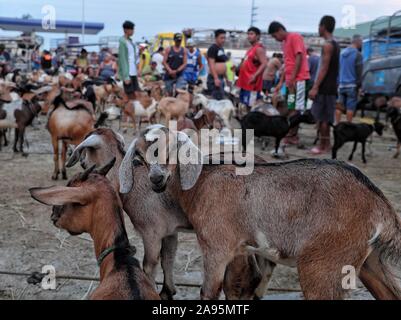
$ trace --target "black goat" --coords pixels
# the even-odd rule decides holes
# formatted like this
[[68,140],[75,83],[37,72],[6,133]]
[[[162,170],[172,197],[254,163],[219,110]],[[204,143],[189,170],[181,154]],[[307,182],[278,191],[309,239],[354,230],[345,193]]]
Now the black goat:
[[244,152],[246,152],[248,142],[246,135],[247,130],[254,130],[254,136],[259,138],[264,137],[273,137],[276,139],[275,150],[277,155],[278,153],[281,142],[288,134],[291,129],[302,123],[314,123],[313,117],[311,118],[309,113],[294,115],[288,119],[284,116],[267,116],[266,114],[259,112],[250,112],[241,120],[237,118],[237,120],[241,123],[242,133],[242,143]]
[[398,108],[394,107],[389,107],[387,111],[387,115],[386,117],[387,123],[390,118],[396,137],[397,137],[397,151],[395,155],[394,156],[395,159],[399,157],[401,150],[401,116],[400,111]]
[[335,142],[334,146],[332,150],[332,158],[337,160],[337,155],[338,151],[345,143],[350,142],[354,142],[353,150],[349,158],[349,161],[352,161],[355,152],[357,148],[358,143],[362,143],[362,157],[363,163],[367,164],[366,155],[366,143],[368,138],[375,132],[382,136],[385,125],[377,121],[373,125],[365,124],[357,124],[346,122],[339,123],[337,126],[334,126],[334,134]]

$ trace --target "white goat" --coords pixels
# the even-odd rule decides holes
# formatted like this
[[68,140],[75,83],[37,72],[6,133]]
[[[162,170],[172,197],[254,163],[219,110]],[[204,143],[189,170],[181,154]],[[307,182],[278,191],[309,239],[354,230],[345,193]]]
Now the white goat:
[[201,94],[194,95],[193,103],[194,107],[199,105],[208,110],[213,111],[219,115],[222,119],[224,123],[224,126],[228,128],[228,129],[232,129],[230,122],[232,116],[235,111],[235,108],[233,104],[230,100],[212,100]]

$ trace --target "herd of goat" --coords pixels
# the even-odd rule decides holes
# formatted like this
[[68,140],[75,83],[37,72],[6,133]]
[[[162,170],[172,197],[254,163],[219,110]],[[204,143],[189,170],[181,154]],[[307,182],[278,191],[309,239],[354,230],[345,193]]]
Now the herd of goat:
[[[315,124],[309,111],[289,118],[271,112],[271,108],[262,105],[244,115],[239,112],[235,95],[221,101],[211,100],[198,91],[178,91],[176,97],[164,97],[161,83],[146,84],[133,103],[127,104],[122,88],[116,81],[101,83],[78,77],[72,78],[66,75],[27,80],[15,73],[10,80],[0,80],[0,146],[7,144],[7,129],[15,128],[14,151],[26,155],[23,148],[25,130],[40,113],[47,114],[47,126],[54,150],[54,172],[51,179],[67,178],[66,168],[80,164],[84,172],[73,177],[65,187],[30,188],[31,196],[41,203],[53,207],[51,219],[56,227],[67,231],[72,235],[91,234],[100,271],[100,284],[90,299],[118,299],[169,300],[174,298],[176,288],[173,274],[179,231],[196,233],[203,257],[203,271],[202,299],[219,299],[222,290],[228,300],[262,299],[266,295],[276,264],[297,267],[302,291],[306,299],[343,299],[348,290],[342,286],[345,266],[353,266],[358,277],[376,299],[401,299],[401,220],[382,192],[356,167],[334,160],[320,160],[307,159],[288,162],[269,163],[255,156],[253,173],[246,176],[236,175],[237,164],[210,164],[212,155],[204,155],[186,134],[186,130],[217,129],[232,129],[232,119],[237,117],[243,131],[253,129],[256,137],[273,137],[276,141],[276,155],[282,141],[291,129],[302,123]],[[341,123],[334,128],[335,144],[333,150],[333,159],[343,144],[350,141],[355,143],[351,161],[358,143],[362,143],[364,163],[366,141],[376,131],[380,136],[385,128],[377,119],[373,125]],[[198,155],[199,163],[159,163],[146,157],[154,141],[160,140],[163,135],[175,142],[166,145],[159,152],[169,154],[186,150]],[[110,103],[122,109],[127,120],[131,119],[138,135],[127,149],[123,137],[110,128],[101,128],[112,112],[106,108]],[[124,224],[125,212],[143,240],[145,256],[142,265],[135,257],[135,247],[130,245]],[[399,141],[396,157],[401,151],[401,113],[392,100],[386,112]],[[160,262],[165,277],[160,295],[156,290],[155,277]],[[177,132],[168,128],[169,120],[177,120]],[[67,160],[68,145],[73,145],[75,149]],[[141,131],[142,121],[150,125]],[[61,165],[58,159],[61,143]],[[243,140],[244,153],[248,141]]]

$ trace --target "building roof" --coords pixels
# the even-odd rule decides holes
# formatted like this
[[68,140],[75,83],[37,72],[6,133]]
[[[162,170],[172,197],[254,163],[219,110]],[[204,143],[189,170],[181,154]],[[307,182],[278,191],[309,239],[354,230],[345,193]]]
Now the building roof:
[[[69,21],[57,20],[55,26],[57,27],[54,29],[44,29],[42,25],[42,19],[28,19],[14,18],[0,17],[0,29],[10,31],[33,32],[62,33],[75,34],[82,34],[82,22]],[[104,29],[104,24],[102,23],[85,22],[85,34],[91,35],[95,35]]]

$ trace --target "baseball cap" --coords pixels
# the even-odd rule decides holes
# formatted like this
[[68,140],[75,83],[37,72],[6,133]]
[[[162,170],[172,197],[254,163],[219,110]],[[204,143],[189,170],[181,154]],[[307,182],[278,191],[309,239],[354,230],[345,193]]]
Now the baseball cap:
[[176,33],[174,36],[174,41],[181,41],[182,39],[182,34],[180,33]]
[[187,45],[188,47],[195,46],[195,41],[194,40],[190,38],[190,39],[187,40]]

